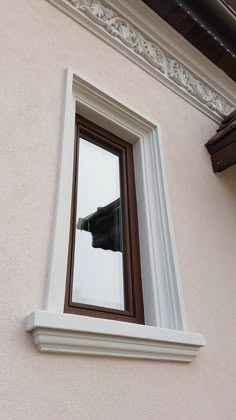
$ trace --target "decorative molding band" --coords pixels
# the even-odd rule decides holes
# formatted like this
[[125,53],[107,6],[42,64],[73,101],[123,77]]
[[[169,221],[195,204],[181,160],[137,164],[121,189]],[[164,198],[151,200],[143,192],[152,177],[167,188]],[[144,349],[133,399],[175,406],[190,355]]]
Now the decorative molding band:
[[51,313],[44,311],[36,311],[28,316],[26,322],[26,331],[32,332],[32,338],[34,343],[40,352],[78,354],[143,359],[162,360],[186,362],[190,362],[198,355],[200,348],[205,345],[204,338],[199,334],[194,334],[183,332],[150,327],[140,325],[68,314]]
[[168,82],[168,86],[176,91],[176,87],[189,97],[194,99],[195,105],[197,104],[211,112],[216,116],[221,117],[229,114],[234,108],[233,104],[228,101],[219,93],[198,77],[179,61],[175,59],[154,41],[143,34],[134,25],[130,23],[115,11],[103,4],[98,0],[47,0],[77,20],[79,16],[85,18],[90,21],[91,28],[95,25],[101,29],[111,37],[121,43],[130,51],[143,60],[150,66]]

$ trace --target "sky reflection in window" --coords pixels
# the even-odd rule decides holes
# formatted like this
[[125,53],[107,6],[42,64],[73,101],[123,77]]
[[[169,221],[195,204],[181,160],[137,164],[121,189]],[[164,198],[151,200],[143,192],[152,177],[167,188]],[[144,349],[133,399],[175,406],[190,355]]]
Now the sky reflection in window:
[[123,262],[122,243],[122,228],[121,213],[119,156],[83,138],[79,138],[79,147],[78,178],[77,204],[75,246],[73,284],[72,298],[73,302],[123,310],[125,309],[124,300]]

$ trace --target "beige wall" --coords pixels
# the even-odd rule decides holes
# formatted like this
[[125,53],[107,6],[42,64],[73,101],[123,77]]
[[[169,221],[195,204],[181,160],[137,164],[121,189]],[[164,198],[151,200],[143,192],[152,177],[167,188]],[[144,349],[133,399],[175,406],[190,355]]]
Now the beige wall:
[[[214,133],[216,126],[210,119],[159,83],[118,53],[89,33],[44,0],[2,1],[0,3],[0,47],[1,53],[0,88],[0,165],[1,197],[0,216],[1,224],[0,247],[1,284],[0,325],[1,330],[0,351],[0,419],[56,420],[60,419],[103,420],[123,419],[194,420],[232,420],[236,418],[235,390],[236,386],[236,311],[235,307],[236,295],[236,167],[218,176],[213,174],[204,143]],[[46,283],[54,215],[63,112],[65,67],[72,67],[129,105],[160,123],[163,139],[171,208],[188,322],[190,331],[204,333],[208,346],[201,350],[199,357],[191,364],[150,361],[122,360],[118,359],[40,354],[33,346],[30,335],[24,332],[24,318],[32,311],[41,307]]]

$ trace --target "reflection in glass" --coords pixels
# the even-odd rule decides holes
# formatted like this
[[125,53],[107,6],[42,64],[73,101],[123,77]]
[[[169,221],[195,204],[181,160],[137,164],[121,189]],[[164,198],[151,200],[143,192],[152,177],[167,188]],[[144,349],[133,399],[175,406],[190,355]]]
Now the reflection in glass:
[[122,247],[122,232],[120,188],[119,156],[81,137],[79,143],[78,182],[76,219],[77,223],[75,243],[74,268],[72,298],[73,302],[123,310],[125,309],[124,302],[123,260]]

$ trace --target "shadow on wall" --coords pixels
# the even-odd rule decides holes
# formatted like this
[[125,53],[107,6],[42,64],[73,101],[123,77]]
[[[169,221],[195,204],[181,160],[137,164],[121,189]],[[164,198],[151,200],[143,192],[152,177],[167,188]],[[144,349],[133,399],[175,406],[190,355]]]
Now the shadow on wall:
[[[223,172],[215,175],[218,179],[218,181],[222,186],[227,194],[228,199],[231,199],[235,206],[236,208],[236,165],[234,165]],[[236,216],[235,214],[235,218],[236,220]]]

